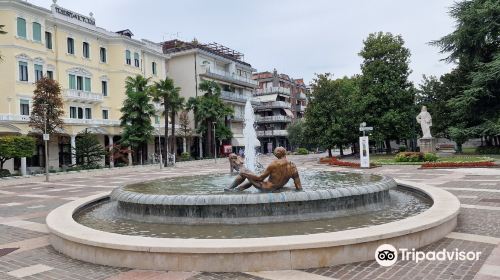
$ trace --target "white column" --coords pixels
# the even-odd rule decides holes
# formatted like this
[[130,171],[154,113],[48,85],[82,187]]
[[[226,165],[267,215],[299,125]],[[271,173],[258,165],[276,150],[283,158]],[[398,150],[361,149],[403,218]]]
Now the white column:
[[199,141],[199,155],[200,159],[203,158],[203,148],[202,141],[202,137],[200,134]]
[[25,176],[26,174],[27,176],[26,165],[26,157],[21,157],[21,162],[20,171],[21,175]]
[[71,135],[71,142],[70,140],[71,146],[71,163],[74,167],[76,164],[76,157],[75,153],[76,145],[76,135]]
[[183,137],[183,152],[184,154],[187,150],[187,141],[186,137]]
[[112,135],[108,135],[109,142],[108,145],[110,154],[109,155],[109,164],[110,168],[113,168],[114,166],[114,160],[112,152],[113,148],[113,137]]

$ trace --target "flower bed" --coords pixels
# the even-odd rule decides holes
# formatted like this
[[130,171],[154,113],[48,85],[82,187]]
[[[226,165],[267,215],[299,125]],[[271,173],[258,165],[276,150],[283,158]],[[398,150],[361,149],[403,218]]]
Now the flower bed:
[[[345,161],[339,160],[338,158],[334,157],[333,156],[330,160],[329,165],[339,166],[344,167],[357,168],[361,168],[360,165],[360,163]],[[376,165],[370,164],[370,168],[378,167]]]
[[482,167],[498,167],[500,166],[494,163],[495,162],[488,161],[484,161],[482,162],[428,162],[421,165],[421,168],[458,168],[463,167],[467,168]]

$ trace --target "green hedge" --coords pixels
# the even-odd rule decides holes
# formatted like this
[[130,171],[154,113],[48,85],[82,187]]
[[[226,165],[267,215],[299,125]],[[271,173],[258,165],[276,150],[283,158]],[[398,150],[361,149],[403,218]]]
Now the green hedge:
[[476,153],[481,154],[500,154],[500,147],[490,146],[481,146],[476,148]]
[[396,155],[394,160],[397,162],[433,162],[438,160],[438,156],[436,154],[432,153],[427,153],[425,154],[421,152],[401,152]]
[[297,148],[296,153],[299,155],[305,155],[309,154],[309,151],[305,148]]

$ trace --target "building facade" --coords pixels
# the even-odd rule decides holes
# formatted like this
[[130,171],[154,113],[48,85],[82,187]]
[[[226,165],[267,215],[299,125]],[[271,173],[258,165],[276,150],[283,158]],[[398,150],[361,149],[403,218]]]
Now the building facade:
[[[222,90],[220,98],[234,109],[234,115],[226,117],[226,124],[230,127],[233,134],[233,138],[225,144],[231,144],[235,151],[240,147],[244,146],[243,139],[243,123],[244,107],[247,100],[251,99],[258,84],[252,77],[252,73],[255,71],[250,64],[243,61],[243,54],[216,43],[206,44],[201,44],[197,42],[186,42],[177,40],[163,42],[163,52],[169,56],[167,63],[167,75],[174,80],[175,84],[181,88],[181,94],[186,100],[191,97],[195,97],[204,94],[198,88],[200,83],[205,80],[215,81],[219,84]],[[203,156],[203,147],[207,148],[205,144],[205,138],[201,135],[197,135],[192,143],[190,150],[192,154]],[[194,130],[194,121],[190,122]],[[191,113],[191,121],[194,117]]]
[[261,144],[261,151],[264,153],[271,153],[276,147],[281,146],[287,148],[287,151],[291,149],[288,139],[288,135],[287,128],[289,124],[304,117],[304,113],[307,105],[307,99],[306,94],[308,90],[302,79],[293,79],[285,74],[279,74],[275,68],[272,72],[262,72],[253,74],[253,79],[259,84],[253,98],[258,104],[254,107],[255,111],[257,127],[257,136]]
[[[3,59],[0,63],[0,135],[16,134],[21,135],[32,135],[38,139],[42,137],[32,132],[28,124],[35,82],[42,77],[47,77],[57,80],[61,86],[64,103],[64,129],[56,135],[52,135],[49,144],[49,167],[54,170],[67,165],[74,165],[77,161],[70,153],[75,144],[75,137],[80,131],[90,130],[97,134],[102,145],[109,146],[118,141],[121,130],[119,125],[120,109],[125,98],[125,81],[128,76],[142,75],[155,81],[166,77],[166,56],[162,51],[161,45],[145,40],[132,39],[133,34],[128,30],[112,32],[96,26],[93,15],[85,16],[58,6],[56,2],[48,9],[33,5],[25,1],[15,0],[0,0],[0,17],[5,27],[6,35],[0,35],[0,48]],[[18,170],[22,173],[44,166],[44,151],[40,140],[34,158],[13,160],[7,163],[7,167],[12,170]],[[154,153],[155,148],[152,143],[148,149],[148,153]],[[114,162],[106,159],[105,164],[113,166]],[[157,118],[156,123],[164,123]]]

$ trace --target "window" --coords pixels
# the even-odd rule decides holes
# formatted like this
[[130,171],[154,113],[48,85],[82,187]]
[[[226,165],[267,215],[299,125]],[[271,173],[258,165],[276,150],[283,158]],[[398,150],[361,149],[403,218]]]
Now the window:
[[19,80],[22,81],[28,81],[28,66],[27,62],[19,62]]
[[139,62],[139,55],[138,53],[134,53],[134,63],[135,67],[139,67],[140,63]]
[[78,107],[77,109],[78,113],[78,119],[83,119],[83,108]]
[[22,38],[26,39],[26,20],[22,18],[18,17],[17,20],[17,36]]
[[102,95],[104,96],[108,96],[107,91],[107,81],[101,81],[102,89]]
[[77,108],[73,106],[70,106],[70,118],[76,119],[77,117]]
[[160,117],[156,115],[155,116],[155,124],[159,124],[160,122]]
[[20,114],[23,115],[27,116],[30,115],[29,108],[29,100],[25,99],[21,99],[20,102]]
[[41,42],[41,25],[39,23],[35,22],[34,21],[32,26],[33,32],[33,41]]
[[69,77],[69,89],[74,89],[72,90],[76,89],[76,79],[75,75],[70,74]]
[[102,47],[100,49],[100,61],[104,63],[108,62],[107,61],[107,56],[106,49]]
[[81,76],[76,76],[76,82],[77,80],[76,86],[77,84],[77,90],[83,90],[83,77]]
[[35,64],[34,66],[35,72],[35,81],[37,81],[43,78],[43,69],[42,65]]
[[85,78],[85,88],[84,90],[88,92],[92,91],[91,90],[91,79],[86,77]]
[[67,38],[67,50],[68,54],[74,54],[74,39],[72,38]]
[[131,65],[131,52],[128,50],[126,50],[126,63],[127,65]]
[[53,79],[53,71],[47,70],[47,78],[51,79],[52,81]]
[[52,49],[52,34],[49,32],[45,32],[45,44],[47,49]]
[[157,66],[156,62],[152,62],[152,71],[153,75],[157,75]]
[[90,54],[89,43],[85,42],[83,42],[83,48],[82,46],[83,52],[83,57],[88,58],[90,57]]
[[109,117],[109,111],[107,109],[103,109],[102,112],[102,119],[108,119]]
[[88,119],[92,119],[91,108],[85,108],[85,118]]

